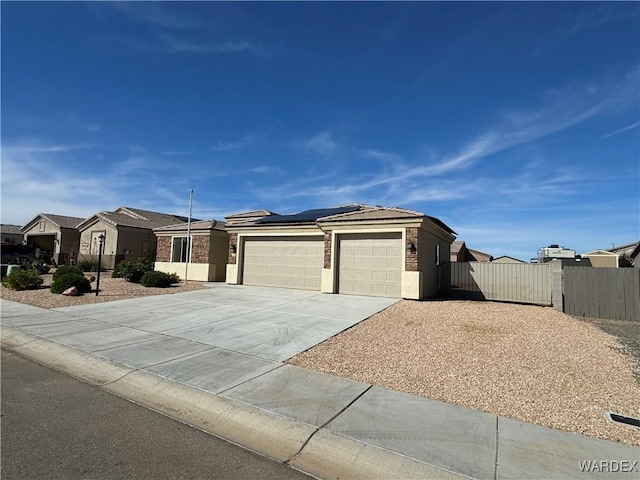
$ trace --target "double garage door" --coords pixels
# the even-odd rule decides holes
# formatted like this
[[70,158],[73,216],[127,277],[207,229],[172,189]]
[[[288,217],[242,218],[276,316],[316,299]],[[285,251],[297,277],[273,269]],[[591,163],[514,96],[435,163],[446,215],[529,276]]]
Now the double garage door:
[[[400,233],[381,233],[379,234],[367,234],[339,235],[337,245],[337,285],[338,293],[375,296],[401,297],[401,275],[404,257],[404,252]],[[273,286],[314,290],[320,290],[324,253],[324,242],[321,236],[308,237],[250,237],[245,240],[244,251],[243,283],[249,285]]]

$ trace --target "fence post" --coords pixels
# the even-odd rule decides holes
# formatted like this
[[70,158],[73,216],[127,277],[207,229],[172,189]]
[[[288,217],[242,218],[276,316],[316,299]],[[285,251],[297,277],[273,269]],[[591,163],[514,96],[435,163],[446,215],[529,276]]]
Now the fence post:
[[553,308],[559,311],[564,311],[564,288],[563,279],[562,262],[559,260],[551,260],[552,284],[552,304]]

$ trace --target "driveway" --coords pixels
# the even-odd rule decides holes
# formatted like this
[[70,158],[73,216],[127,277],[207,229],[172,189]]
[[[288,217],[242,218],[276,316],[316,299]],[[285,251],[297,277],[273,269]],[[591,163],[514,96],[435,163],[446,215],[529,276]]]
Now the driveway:
[[1,323],[111,360],[148,371],[210,391],[219,392],[281,366],[280,362],[321,342],[395,303],[397,299],[321,294],[317,292],[237,285],[216,284],[210,288],[191,292],[48,310],[10,302],[3,302]]

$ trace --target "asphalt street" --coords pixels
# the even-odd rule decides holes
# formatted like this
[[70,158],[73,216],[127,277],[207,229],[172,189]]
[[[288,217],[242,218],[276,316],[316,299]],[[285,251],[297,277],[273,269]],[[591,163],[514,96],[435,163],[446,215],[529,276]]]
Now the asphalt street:
[[285,465],[273,461],[94,387],[4,350],[1,355],[2,402],[1,457],[1,478],[6,479],[52,478],[67,479],[256,479],[308,479],[309,477]]

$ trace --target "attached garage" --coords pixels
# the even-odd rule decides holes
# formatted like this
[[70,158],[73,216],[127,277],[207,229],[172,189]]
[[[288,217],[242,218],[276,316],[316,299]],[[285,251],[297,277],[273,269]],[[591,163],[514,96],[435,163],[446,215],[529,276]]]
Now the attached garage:
[[252,285],[282,287],[313,290],[320,290],[323,264],[323,236],[311,236],[309,237],[247,237],[244,241],[244,258],[242,275],[244,284]]
[[438,219],[419,212],[399,208],[352,204],[339,207],[308,210],[293,214],[281,215],[265,210],[258,210],[227,216],[226,228],[229,233],[229,255],[226,273],[226,283],[295,288],[331,293],[416,299],[438,295],[440,287],[440,259],[449,257],[449,248],[455,237],[455,232]]
[[338,293],[374,296],[395,297],[401,297],[401,282],[404,257],[404,253],[401,233],[360,234],[347,234],[338,236]]

